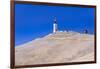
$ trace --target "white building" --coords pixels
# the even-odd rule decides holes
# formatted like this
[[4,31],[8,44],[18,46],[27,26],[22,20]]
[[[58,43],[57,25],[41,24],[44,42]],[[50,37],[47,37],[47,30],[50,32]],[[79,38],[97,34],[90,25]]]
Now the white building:
[[53,33],[56,33],[58,29],[57,22],[56,16],[54,19],[53,28]]

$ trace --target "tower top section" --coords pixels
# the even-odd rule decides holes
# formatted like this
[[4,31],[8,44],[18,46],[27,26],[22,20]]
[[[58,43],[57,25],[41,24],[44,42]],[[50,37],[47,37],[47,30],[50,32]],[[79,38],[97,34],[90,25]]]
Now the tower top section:
[[57,23],[57,19],[58,18],[54,17],[54,23]]

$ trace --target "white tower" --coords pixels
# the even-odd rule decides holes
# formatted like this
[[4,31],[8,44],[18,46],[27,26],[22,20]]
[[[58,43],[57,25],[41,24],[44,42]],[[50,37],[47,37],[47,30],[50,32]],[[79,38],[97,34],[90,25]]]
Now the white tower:
[[57,20],[55,16],[53,26],[53,33],[56,33],[57,29],[58,31],[57,26]]

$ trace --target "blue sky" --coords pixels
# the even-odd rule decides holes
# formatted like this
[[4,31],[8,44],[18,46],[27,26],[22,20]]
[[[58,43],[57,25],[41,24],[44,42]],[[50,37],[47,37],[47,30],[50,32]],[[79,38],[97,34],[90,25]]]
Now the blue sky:
[[[55,16],[57,17],[58,29],[63,31],[64,30],[69,30],[76,31],[82,33],[84,28],[86,28],[88,30],[89,34],[94,34],[94,17],[95,13],[94,15],[95,9],[93,8],[88,8],[74,7],[66,6],[68,7],[60,6],[49,6],[39,5],[23,4],[16,4],[15,7],[15,46],[22,44],[31,40],[35,39],[39,37],[42,37],[50,33],[52,33],[53,28],[53,24],[54,20],[53,22]],[[84,26],[85,24],[86,26],[86,27]]]

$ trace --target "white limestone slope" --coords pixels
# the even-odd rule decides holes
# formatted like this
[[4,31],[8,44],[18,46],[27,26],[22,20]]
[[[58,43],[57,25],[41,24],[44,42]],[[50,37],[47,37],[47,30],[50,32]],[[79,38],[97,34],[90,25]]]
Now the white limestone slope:
[[19,46],[16,46],[15,49],[15,65],[28,65],[41,64],[56,63],[62,63],[77,62],[90,61],[94,61],[94,35],[86,34],[82,34],[75,32],[71,31],[69,32],[59,32],[50,34],[42,38],[36,39],[34,40]]

